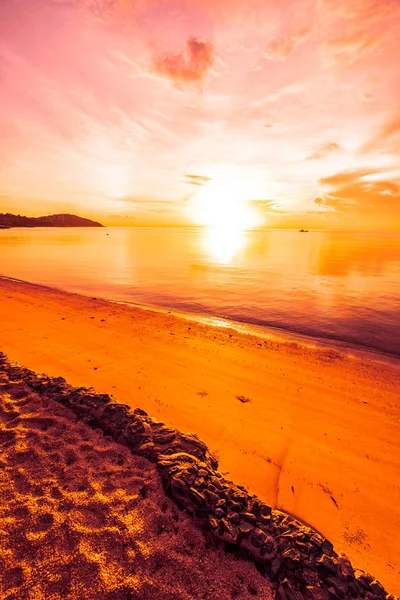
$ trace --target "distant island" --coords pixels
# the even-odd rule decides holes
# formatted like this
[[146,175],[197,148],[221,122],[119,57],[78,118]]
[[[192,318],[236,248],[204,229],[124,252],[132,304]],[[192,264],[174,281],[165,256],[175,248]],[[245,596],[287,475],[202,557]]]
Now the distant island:
[[70,214],[59,214],[37,217],[28,217],[19,215],[15,215],[8,213],[4,214],[0,213],[0,229],[6,229],[16,227],[104,227],[101,223],[85,218]]

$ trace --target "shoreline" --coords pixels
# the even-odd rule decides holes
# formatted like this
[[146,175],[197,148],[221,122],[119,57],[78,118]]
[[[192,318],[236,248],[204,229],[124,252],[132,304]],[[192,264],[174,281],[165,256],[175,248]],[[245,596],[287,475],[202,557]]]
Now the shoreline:
[[34,286],[75,296],[98,300],[112,304],[132,307],[139,310],[148,311],[164,315],[172,315],[178,318],[216,328],[231,329],[243,334],[254,336],[274,342],[283,343],[292,343],[312,349],[335,350],[351,358],[367,359],[396,366],[400,364],[400,353],[391,352],[371,346],[355,343],[338,338],[310,335],[275,325],[267,325],[232,319],[210,313],[180,310],[175,308],[150,304],[142,304],[130,301],[119,300],[103,296],[93,296],[82,291],[76,292],[48,285],[6,276],[0,273],[0,281],[4,280]]
[[337,550],[348,555],[352,562],[373,573],[387,589],[399,594],[400,554],[396,533],[400,526],[400,443],[398,439],[400,364],[371,360],[371,356],[350,356],[333,348],[315,349],[288,341],[268,340],[227,327],[223,328],[159,312],[55,290],[47,287],[0,278],[0,317],[3,324],[0,336],[0,351],[32,370],[66,378],[74,386],[93,387],[101,393],[112,393],[123,403],[141,408],[171,426],[198,434],[218,458],[222,474],[248,489],[274,508],[279,508],[310,524],[334,543]]
[[[132,302],[115,300],[104,297],[98,298],[111,303],[133,306],[141,310],[147,310],[163,314],[171,314],[179,318],[218,328],[232,329],[240,333],[257,337],[279,343],[290,343],[316,350],[324,350],[328,349],[337,350],[350,358],[356,358],[371,359],[375,362],[380,362],[397,365],[400,363],[400,355],[374,347],[345,341],[338,338],[332,338],[320,336],[314,336],[277,326],[271,325],[264,325],[245,321],[229,319],[225,317],[206,313],[186,311],[154,305],[144,305]],[[81,296],[90,297],[83,294],[76,294]]]

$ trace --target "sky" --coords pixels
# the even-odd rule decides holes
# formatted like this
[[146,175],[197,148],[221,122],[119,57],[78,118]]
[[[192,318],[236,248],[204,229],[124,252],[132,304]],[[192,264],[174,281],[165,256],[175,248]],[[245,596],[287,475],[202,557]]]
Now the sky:
[[107,225],[167,225],[241,223],[246,226],[398,230],[400,221],[400,0],[0,0],[0,211],[34,215],[70,212],[100,220]]

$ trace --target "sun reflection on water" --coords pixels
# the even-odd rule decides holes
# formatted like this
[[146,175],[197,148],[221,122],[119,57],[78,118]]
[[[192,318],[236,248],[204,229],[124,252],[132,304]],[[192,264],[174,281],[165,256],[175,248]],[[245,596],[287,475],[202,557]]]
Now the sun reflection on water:
[[204,245],[207,252],[215,262],[224,265],[229,265],[245,245],[245,230],[235,227],[215,227],[209,227],[205,230]]

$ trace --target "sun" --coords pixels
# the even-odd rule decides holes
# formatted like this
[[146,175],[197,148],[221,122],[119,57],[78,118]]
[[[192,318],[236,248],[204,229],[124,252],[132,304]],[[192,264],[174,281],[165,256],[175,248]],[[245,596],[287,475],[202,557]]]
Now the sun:
[[230,173],[226,173],[204,184],[200,191],[192,198],[191,207],[193,220],[198,224],[211,228],[220,230],[241,231],[255,227],[258,223],[258,216],[256,210],[250,205],[249,200],[250,189],[248,183],[237,178],[232,177]]

